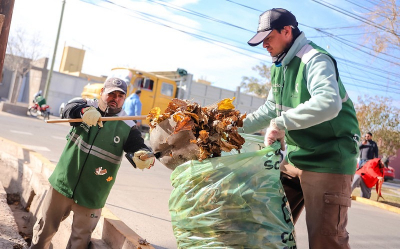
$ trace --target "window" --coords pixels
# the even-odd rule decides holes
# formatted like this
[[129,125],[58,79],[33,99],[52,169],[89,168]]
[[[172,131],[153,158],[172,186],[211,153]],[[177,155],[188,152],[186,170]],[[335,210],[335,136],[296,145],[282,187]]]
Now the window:
[[172,98],[173,94],[173,85],[168,83],[163,82],[161,88],[161,94],[169,96],[171,96]]
[[138,87],[138,88],[143,90],[143,89],[151,91],[153,90],[154,82],[152,79],[148,78],[136,78],[135,81],[134,85]]
[[144,79],[140,77],[139,77],[135,79],[134,86],[138,88],[141,88],[143,84]]

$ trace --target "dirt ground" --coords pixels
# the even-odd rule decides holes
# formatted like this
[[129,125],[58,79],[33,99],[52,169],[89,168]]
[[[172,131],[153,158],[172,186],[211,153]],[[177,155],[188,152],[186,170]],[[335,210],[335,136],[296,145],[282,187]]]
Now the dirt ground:
[[7,194],[7,203],[13,213],[14,218],[16,223],[17,224],[19,233],[24,240],[26,241],[28,247],[30,245],[32,237],[32,226],[29,225],[30,221],[30,217],[29,212],[24,209],[20,203],[20,199],[19,195],[13,194]]
[[0,225],[1,223],[0,230],[0,248],[7,248],[18,249],[24,249],[28,247],[28,243],[22,239],[18,232],[18,228],[16,224],[13,212],[10,209],[6,199],[6,195],[4,191],[4,193],[0,193],[1,194],[0,203]]

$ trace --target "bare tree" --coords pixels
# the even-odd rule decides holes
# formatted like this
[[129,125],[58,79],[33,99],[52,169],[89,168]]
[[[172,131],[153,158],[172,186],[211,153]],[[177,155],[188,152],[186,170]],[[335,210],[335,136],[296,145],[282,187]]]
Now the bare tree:
[[271,90],[270,75],[270,68],[266,65],[263,63],[260,64],[262,65],[258,65],[252,68],[253,70],[258,72],[258,73],[261,78],[250,77],[244,76],[242,79],[241,85],[240,86],[244,88],[246,93],[253,93],[257,96],[259,97],[266,98],[268,95],[270,88]]
[[38,59],[42,53],[42,45],[39,33],[29,37],[24,29],[19,28],[10,34],[6,51],[7,54],[4,65],[10,70],[14,71],[15,75],[11,83],[9,101],[15,103],[17,99],[21,87],[21,83],[24,77],[25,77],[32,67],[31,62]]
[[368,32],[371,32],[375,35],[366,37],[367,42],[371,42],[371,44],[375,52],[380,53],[387,51],[391,48],[395,48],[400,49],[400,6],[397,0],[375,0],[376,5],[374,6],[372,11],[365,14],[367,19],[371,21],[373,25],[368,24],[364,24],[365,28]]

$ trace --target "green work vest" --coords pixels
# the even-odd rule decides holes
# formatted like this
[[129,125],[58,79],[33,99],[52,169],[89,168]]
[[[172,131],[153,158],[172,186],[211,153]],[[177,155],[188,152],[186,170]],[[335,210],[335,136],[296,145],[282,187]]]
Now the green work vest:
[[359,151],[357,143],[360,135],[358,123],[354,107],[352,102],[348,96],[339,76],[336,63],[333,57],[323,49],[311,42],[304,46],[309,46],[306,53],[296,55],[286,67],[276,67],[274,64],[271,70],[271,79],[273,95],[275,99],[277,115],[280,116],[282,111],[286,111],[290,109],[295,108],[300,104],[305,102],[311,98],[307,88],[307,84],[304,73],[306,64],[315,54],[322,53],[328,55],[334,61],[339,87],[339,91],[342,102],[342,108],[337,116],[330,120],[305,129],[286,131],[285,139],[287,144],[287,161],[300,169],[316,172],[347,174],[354,174],[356,167],[356,160]]
[[89,128],[85,123],[71,129],[67,137],[67,144],[56,167],[49,180],[54,189],[65,196],[72,199],[78,204],[88,208],[95,209],[104,207],[105,203],[113,185],[122,159],[123,147],[129,135],[131,126],[127,122],[121,121],[104,122],[104,127],[99,129],[97,125]]

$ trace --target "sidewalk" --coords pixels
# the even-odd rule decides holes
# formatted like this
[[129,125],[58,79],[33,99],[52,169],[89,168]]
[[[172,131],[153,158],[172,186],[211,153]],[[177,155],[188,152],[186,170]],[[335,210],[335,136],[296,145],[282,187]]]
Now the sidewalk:
[[[27,244],[19,233],[17,222],[23,223],[22,219],[26,219],[26,228],[31,231],[34,223],[41,211],[40,207],[44,197],[49,187],[48,178],[55,166],[48,160],[41,155],[16,143],[0,137],[0,234],[0,249],[23,249],[27,248]],[[132,230],[122,221],[110,212],[107,208],[103,208],[101,219],[93,233],[91,249],[135,249],[139,248],[146,249],[154,249],[153,245],[143,245],[141,241],[141,237]],[[62,222],[58,231],[52,240],[54,249],[60,249],[66,247],[71,229],[72,219],[72,214],[67,219]],[[29,212],[20,216],[16,217],[7,203],[7,192],[13,194],[18,194],[20,197],[20,203],[24,208],[29,207]]]

